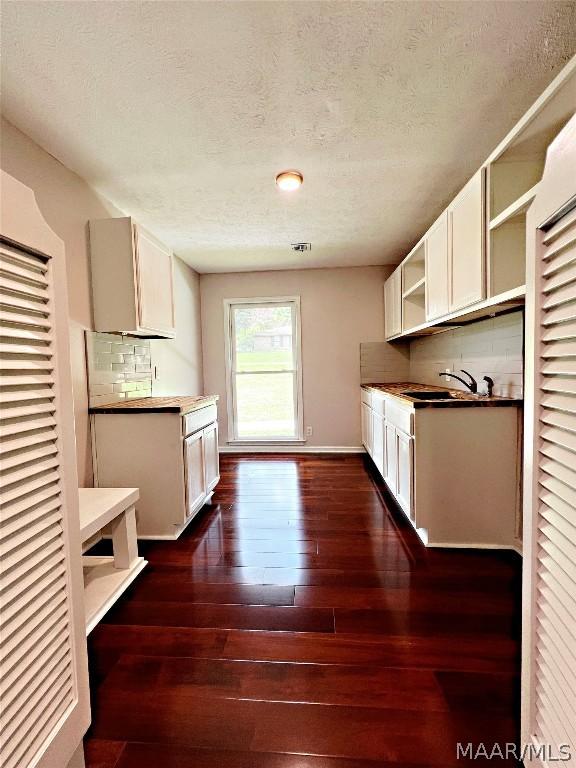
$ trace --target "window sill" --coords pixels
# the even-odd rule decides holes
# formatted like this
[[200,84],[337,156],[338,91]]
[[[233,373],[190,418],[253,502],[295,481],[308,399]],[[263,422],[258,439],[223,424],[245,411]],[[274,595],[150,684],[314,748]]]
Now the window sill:
[[227,444],[234,445],[251,445],[274,444],[305,444],[307,441],[303,438],[265,438],[261,439],[231,439],[227,440]]

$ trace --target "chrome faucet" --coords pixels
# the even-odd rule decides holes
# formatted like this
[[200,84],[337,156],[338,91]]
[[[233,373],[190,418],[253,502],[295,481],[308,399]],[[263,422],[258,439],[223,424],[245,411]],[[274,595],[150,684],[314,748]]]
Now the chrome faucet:
[[469,377],[470,381],[469,382],[465,380],[457,375],[453,373],[445,372],[440,372],[439,375],[440,377],[453,378],[459,381],[463,384],[469,389],[471,393],[476,394],[478,389],[476,380],[474,378],[471,374],[463,369],[460,371],[465,374]]

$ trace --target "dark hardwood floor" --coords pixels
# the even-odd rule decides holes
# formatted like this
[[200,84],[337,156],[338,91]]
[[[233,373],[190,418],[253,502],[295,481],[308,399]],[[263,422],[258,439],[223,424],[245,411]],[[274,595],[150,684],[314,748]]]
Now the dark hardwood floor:
[[224,457],[214,505],[205,509],[178,541],[140,543],[151,565],[89,637],[93,723],[86,742],[88,768],[370,768],[461,765],[455,744],[516,742],[518,727],[520,558],[508,552],[426,550],[367,470],[367,459],[357,456]]

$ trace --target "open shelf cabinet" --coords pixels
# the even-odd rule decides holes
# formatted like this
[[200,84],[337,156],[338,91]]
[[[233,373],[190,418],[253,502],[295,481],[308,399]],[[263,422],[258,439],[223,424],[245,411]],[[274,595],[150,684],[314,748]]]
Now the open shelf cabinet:
[[502,224],[490,230],[490,237],[488,253],[488,296],[497,296],[524,285],[526,280],[526,210],[519,212],[514,216],[505,220]]
[[489,221],[496,219],[507,209],[523,198],[541,180],[548,146],[576,111],[576,78],[568,75],[560,87],[551,92],[549,98],[541,98],[495,151],[489,161]]
[[576,77],[572,73],[557,87],[544,94],[494,152],[488,162],[488,210],[489,214],[487,260],[488,296],[493,297],[521,287],[526,283],[526,213],[536,195],[543,171],[549,144],[573,115],[576,109]]
[[422,282],[425,278],[425,247],[424,242],[420,242],[411,252],[406,258],[402,265],[402,280],[403,294],[407,294],[411,289]]
[[401,286],[388,280],[388,294],[385,310],[396,322],[387,324],[386,340],[416,337],[437,333],[484,318],[521,310],[524,304],[526,289],[526,227],[527,213],[538,191],[549,147],[555,138],[576,112],[576,58],[574,56],[491,154],[479,170],[399,265],[393,274],[401,277]]
[[420,324],[425,321],[426,312],[425,303],[425,285],[426,281],[425,270],[425,244],[423,240],[410,253],[402,264],[402,329],[406,330]]

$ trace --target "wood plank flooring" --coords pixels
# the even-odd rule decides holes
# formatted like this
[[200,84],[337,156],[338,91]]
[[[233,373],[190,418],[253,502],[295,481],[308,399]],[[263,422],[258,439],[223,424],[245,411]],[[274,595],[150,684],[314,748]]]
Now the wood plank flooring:
[[87,768],[375,768],[461,765],[455,743],[514,743],[518,735],[520,560],[514,553],[425,549],[372,475],[368,459],[358,456],[279,456],[222,456],[222,477],[213,502],[177,541],[140,543],[150,565],[89,638],[93,722],[86,743]]

